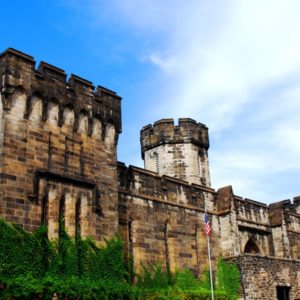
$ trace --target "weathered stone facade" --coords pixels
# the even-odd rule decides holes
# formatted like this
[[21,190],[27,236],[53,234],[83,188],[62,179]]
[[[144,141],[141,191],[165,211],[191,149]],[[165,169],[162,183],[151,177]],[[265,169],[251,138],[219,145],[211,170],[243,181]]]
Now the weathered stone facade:
[[[128,249],[132,255],[135,267],[139,268],[141,262],[163,262],[163,266],[173,271],[187,267],[191,269],[197,274],[207,266],[207,253],[206,240],[203,228],[204,210],[205,200],[212,202],[216,193],[210,188],[192,184],[164,175],[162,177],[152,172],[135,167],[127,167],[120,163],[118,168],[120,181],[119,190],[119,218],[120,220],[119,229],[126,241],[128,241]],[[218,231],[218,226],[217,213],[210,209],[212,225],[213,230]],[[217,235],[212,235],[212,244],[218,245]],[[219,256],[218,248],[216,245],[213,256]]]
[[145,161],[145,169],[127,165],[117,161],[116,155],[118,136],[121,131],[121,98],[113,92],[100,86],[95,89],[91,82],[74,75],[67,80],[63,70],[43,62],[35,70],[35,62],[32,57],[13,49],[8,49],[0,55],[0,216],[10,222],[21,224],[26,230],[33,231],[43,223],[47,225],[49,238],[57,238],[60,218],[64,218],[64,225],[71,236],[91,236],[99,242],[120,232],[125,241],[127,255],[131,257],[136,271],[142,263],[160,262],[165,269],[173,271],[187,267],[199,275],[207,266],[207,247],[203,221],[207,209],[212,230],[211,241],[213,267],[217,257],[224,257],[237,262],[242,272],[242,284],[241,297],[248,299],[276,299],[277,291],[290,294],[290,299],[300,299],[299,281],[300,249],[300,198],[296,197],[293,201],[287,200],[268,205],[234,195],[230,186],[216,190],[210,187],[208,156],[208,127],[191,119],[180,119],[176,127],[172,119],[164,119],[141,129],[142,156]]
[[50,237],[57,237],[59,216],[64,216],[66,225],[72,235],[76,232],[91,236],[98,240],[118,232],[118,204],[116,147],[118,135],[121,131],[120,97],[105,88],[99,87],[95,90],[92,83],[72,74],[67,82],[64,71],[41,61],[37,70],[35,70],[35,62],[32,57],[12,49],[8,49],[0,55],[1,71],[1,114],[0,199],[0,212],[3,219],[21,224],[28,230],[34,230],[43,222],[48,225]]
[[[242,299],[253,300],[259,299],[263,300],[278,299],[300,299],[300,261],[296,260],[248,254],[244,254],[236,257],[226,259],[231,262],[235,262],[238,266],[243,276],[242,287],[240,293]],[[283,297],[282,292],[278,296],[278,290],[285,290],[285,294]]]

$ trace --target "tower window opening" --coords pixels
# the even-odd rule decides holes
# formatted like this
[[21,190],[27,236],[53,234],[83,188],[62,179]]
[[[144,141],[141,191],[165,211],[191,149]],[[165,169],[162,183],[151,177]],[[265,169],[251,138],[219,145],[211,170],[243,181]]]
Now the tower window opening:
[[159,172],[159,166],[158,153],[156,152],[154,153],[155,165],[155,169],[158,174]]

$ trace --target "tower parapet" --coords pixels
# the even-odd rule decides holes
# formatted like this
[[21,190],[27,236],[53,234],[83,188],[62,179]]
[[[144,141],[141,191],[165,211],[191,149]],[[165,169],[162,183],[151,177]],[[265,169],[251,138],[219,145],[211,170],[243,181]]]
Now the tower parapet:
[[189,118],[180,118],[177,127],[174,123],[174,119],[163,119],[142,128],[140,137],[142,150],[142,157],[144,160],[145,168],[163,175],[167,175],[171,176],[194,183],[206,186],[210,186],[210,179],[208,163],[208,157],[207,152],[209,147],[208,128],[203,124]]
[[[84,111],[90,121],[91,126],[93,118],[99,118],[104,128],[109,124],[114,126],[117,133],[121,133],[121,97],[114,92],[100,86],[96,88],[91,82],[73,74],[72,73],[68,80],[65,71],[42,61],[35,70],[35,61],[33,57],[11,48],[9,48],[0,54],[0,73],[1,77],[0,84],[3,106],[3,110],[10,110],[10,98],[17,88],[21,88],[25,91],[27,98],[25,117],[28,116],[31,105],[30,100],[35,94],[39,94],[43,101],[43,106],[45,111],[49,101],[55,99],[58,103],[60,107],[60,113],[59,118],[63,118],[63,111],[66,106],[73,107],[75,116],[75,124],[74,129],[76,130],[77,119],[80,113]],[[46,117],[44,113],[43,117]]]
[[148,150],[156,147],[163,144],[190,143],[208,150],[209,146],[208,129],[204,124],[198,123],[194,120],[189,118],[180,118],[178,121],[178,126],[174,125],[174,119],[162,119],[155,122],[153,126],[150,124],[142,128],[141,133],[142,157],[144,160],[144,153]]

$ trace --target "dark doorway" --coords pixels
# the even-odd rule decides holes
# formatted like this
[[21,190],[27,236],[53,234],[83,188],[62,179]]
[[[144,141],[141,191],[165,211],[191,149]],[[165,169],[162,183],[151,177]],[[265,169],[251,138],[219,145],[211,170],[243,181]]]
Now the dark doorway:
[[244,253],[259,254],[260,254],[260,251],[258,247],[255,242],[251,239],[250,238],[245,246],[244,251]]
[[280,300],[290,300],[290,295],[289,297],[290,291],[290,287],[282,286],[278,286],[276,287],[277,291],[277,299]]

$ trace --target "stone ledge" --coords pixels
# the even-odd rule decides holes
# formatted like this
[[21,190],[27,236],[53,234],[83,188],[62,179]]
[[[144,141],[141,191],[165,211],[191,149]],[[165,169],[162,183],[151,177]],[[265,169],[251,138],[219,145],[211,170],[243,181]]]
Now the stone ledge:
[[[204,214],[205,210],[204,209],[178,203],[164,200],[156,198],[151,196],[134,193],[130,192],[126,190],[122,189],[119,188],[119,193],[122,194],[137,198],[145,199],[145,200],[157,202],[163,204],[174,206],[180,208],[187,209],[199,212],[203,212]],[[216,215],[218,214],[212,211],[206,211],[210,214],[212,215]]]
[[[242,224],[238,224],[239,229],[242,229],[240,230],[244,229],[257,232],[261,232],[269,234],[271,233],[271,229],[266,229],[254,227],[248,226]],[[268,225],[263,225],[266,226],[271,227]]]
[[300,260],[293,259],[289,258],[285,258],[272,256],[261,255],[246,253],[238,255],[224,257],[224,260],[226,260],[242,258],[256,259],[266,259],[275,260],[291,262],[300,263]]
[[269,223],[264,223],[260,222],[247,219],[239,217],[236,217],[237,222],[238,221],[245,222],[261,226],[271,227]]

